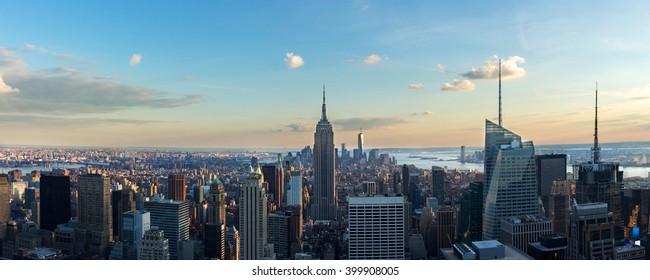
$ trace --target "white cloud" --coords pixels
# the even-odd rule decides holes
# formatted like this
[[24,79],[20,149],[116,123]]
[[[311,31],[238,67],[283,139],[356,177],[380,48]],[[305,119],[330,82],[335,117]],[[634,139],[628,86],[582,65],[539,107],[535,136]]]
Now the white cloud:
[[446,91],[473,91],[475,88],[475,84],[468,80],[460,80],[454,79],[454,80],[450,82],[444,83],[441,89],[441,90]]
[[[493,60],[485,61],[481,67],[474,67],[469,71],[461,75],[470,79],[498,79],[499,73],[499,61],[496,56],[492,56]],[[511,56],[506,59],[501,59],[501,73],[502,79],[509,79],[522,77],[526,75],[525,69],[520,67],[518,64],[525,63],[525,59],[521,57],[517,56]]]
[[446,71],[446,67],[442,64],[436,64],[436,68],[441,71]]
[[35,45],[31,44],[25,44],[25,48],[32,51],[42,52],[45,53],[49,51],[45,48],[39,47]]
[[129,61],[129,65],[135,65],[140,64],[142,59],[142,55],[140,54],[134,53],[131,57]]
[[286,53],[285,60],[286,63],[289,68],[298,68],[303,66],[304,65],[304,61],[302,57],[297,55],[293,55],[295,54],[291,52],[290,53]]
[[411,83],[413,84],[409,84],[408,89],[412,89],[416,90],[425,88],[424,84],[422,83]]
[[429,116],[435,114],[431,111],[424,111],[422,114],[422,115],[427,116]]
[[3,79],[2,75],[0,75],[0,94],[14,93],[18,93],[19,91],[19,89],[15,88],[13,88],[5,83]]
[[365,64],[377,64],[381,62],[382,60],[382,58],[375,54],[372,54],[364,59],[363,62]]

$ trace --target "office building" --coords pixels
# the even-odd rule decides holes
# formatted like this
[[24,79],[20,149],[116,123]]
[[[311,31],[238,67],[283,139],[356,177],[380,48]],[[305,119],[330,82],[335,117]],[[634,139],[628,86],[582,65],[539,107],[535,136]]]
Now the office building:
[[466,149],[465,151],[466,147],[465,146],[461,146],[461,150],[459,158],[459,162],[461,163],[465,163],[466,159]]
[[528,247],[527,254],[536,260],[563,260],[567,259],[568,255],[567,253],[568,249],[568,240],[566,236],[561,234],[552,234],[548,235],[539,236],[539,241],[529,243],[527,247]]
[[334,134],[332,126],[327,118],[325,98],[325,91],[323,87],[323,96],[322,113],[321,118],[316,127],[316,131],[314,135],[314,177],[313,196],[311,199],[311,216],[312,220],[329,220],[331,221],[338,220],[338,203],[335,176]]
[[361,129],[358,135],[358,148],[357,150],[358,156],[357,160],[361,163],[364,163],[366,160],[365,153],[363,148],[364,142],[364,138]]
[[207,259],[216,260],[224,260],[226,257],[226,224],[224,223],[219,224],[213,223],[206,223],[204,227],[204,255]]
[[483,182],[474,182],[469,184],[468,188],[461,191],[461,204],[459,222],[459,231],[458,229],[459,239],[463,242],[468,243],[472,241],[482,241],[483,203]]
[[353,195],[348,198],[348,210],[349,236],[348,247],[349,259],[353,260],[374,259],[405,259],[405,202],[404,197],[398,194],[386,194],[369,196],[365,195]]
[[5,239],[6,227],[7,222],[10,220],[10,213],[11,209],[10,206],[11,194],[11,190],[9,182],[9,178],[7,174],[0,174],[0,239]]
[[240,258],[244,260],[260,260],[265,258],[264,250],[267,243],[268,233],[267,208],[267,198],[266,193],[263,187],[263,175],[258,165],[256,170],[251,172],[244,180],[243,186],[240,191],[239,204],[239,228],[241,247]]
[[144,235],[141,242],[140,249],[140,260],[171,260],[169,241],[165,236],[164,231],[159,229],[158,227],[152,226],[149,230],[145,231]]
[[483,227],[483,239],[494,240],[501,238],[501,232],[500,223],[503,218],[525,215],[539,215],[540,209],[538,202],[535,174],[535,151],[532,141],[522,142],[520,136],[486,119],[485,162],[484,160],[485,176],[484,193],[485,197]]
[[648,231],[648,227],[650,207],[650,187],[647,186],[643,187],[627,187],[623,189],[622,212],[622,217],[625,227],[625,238],[629,240],[637,240],[644,236]]
[[104,258],[108,256],[109,243],[112,242],[112,225],[111,206],[110,202],[111,192],[110,178],[104,176],[100,174],[85,174],[78,177],[78,183],[77,187],[78,195],[78,224],[75,230],[75,255],[86,258]]
[[113,225],[113,236],[115,241],[122,240],[121,236],[122,232],[123,224],[122,215],[123,213],[136,210],[136,207],[134,197],[135,193],[131,187],[127,185],[123,189],[119,190],[112,191],[111,196],[112,219]]
[[207,202],[207,223],[210,223],[218,225],[226,223],[226,195],[225,189],[221,181],[217,178],[211,183],[210,188],[208,195]]
[[270,199],[269,203],[274,204],[277,208],[281,208],[283,204],[284,190],[284,173],[281,162],[275,164],[263,165],[262,170],[264,181],[268,184],[267,188]]
[[239,232],[233,225],[227,227],[226,234],[226,260],[240,260],[240,249],[241,249]]
[[540,236],[552,234],[552,224],[550,220],[542,216],[528,215],[526,216],[521,216],[505,218],[501,220],[501,229],[502,233],[501,242],[505,244],[509,244],[525,253],[528,251],[528,243],[537,242]]
[[144,203],[144,209],[150,213],[151,228],[156,227],[164,232],[164,237],[168,239],[169,253],[172,260],[178,259],[179,245],[181,241],[189,239],[189,228],[190,224],[189,209],[189,202],[187,201],[168,200],[156,194],[150,201]]
[[570,250],[570,259],[577,260],[606,260],[614,258],[614,250],[615,244],[613,214],[609,211],[606,203],[587,203],[585,204],[575,204],[573,207],[573,214],[571,219]]
[[150,213],[142,210],[133,210],[122,214],[123,225],[121,234],[122,238],[123,259],[130,260],[136,260],[141,258],[139,256],[140,252],[140,247],[145,232],[151,228],[151,220]]
[[447,205],[441,205],[438,210],[436,219],[437,227],[437,247],[436,252],[438,256],[442,256],[439,249],[446,248],[451,248],[453,243],[455,243],[457,234],[456,230],[457,228],[456,224],[457,222],[456,212],[453,206]]
[[182,201],[186,200],[186,176],[182,174],[168,174],[168,188],[167,199]]
[[442,168],[437,166],[433,166],[431,175],[432,179],[432,195],[437,198],[439,202],[444,202],[446,197],[444,188],[445,186],[445,181],[446,171]]
[[302,206],[302,198],[303,194],[302,181],[302,172],[299,170],[295,171],[291,171],[290,188],[287,193],[287,205],[290,206],[294,205],[298,205]]

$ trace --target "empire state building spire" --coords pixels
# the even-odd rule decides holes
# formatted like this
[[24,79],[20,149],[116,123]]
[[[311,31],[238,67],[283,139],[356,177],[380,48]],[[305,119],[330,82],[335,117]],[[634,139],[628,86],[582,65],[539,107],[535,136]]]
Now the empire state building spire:
[[321,120],[327,121],[326,109],[325,92],[325,85],[323,85],[323,96],[322,113]]

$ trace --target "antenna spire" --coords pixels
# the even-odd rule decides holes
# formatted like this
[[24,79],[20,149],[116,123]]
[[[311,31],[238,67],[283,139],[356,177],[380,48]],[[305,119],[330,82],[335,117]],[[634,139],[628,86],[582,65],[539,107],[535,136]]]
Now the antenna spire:
[[323,96],[322,113],[321,120],[327,120],[326,112],[326,108],[325,91],[325,86],[323,83]]
[[499,95],[499,108],[498,123],[501,128],[502,124],[502,105],[501,86],[501,59],[499,59],[498,77],[499,81],[499,89],[498,87]]
[[598,84],[596,81],[595,102],[595,117],[594,138],[594,147],[592,148],[593,152],[593,162],[597,164],[600,160],[600,149],[598,141]]

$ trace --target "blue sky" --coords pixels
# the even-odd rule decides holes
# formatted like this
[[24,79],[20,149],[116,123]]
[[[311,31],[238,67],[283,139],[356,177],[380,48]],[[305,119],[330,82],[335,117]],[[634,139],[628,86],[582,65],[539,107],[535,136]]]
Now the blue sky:
[[368,147],[480,146],[483,142],[484,119],[497,117],[497,57],[502,59],[504,126],[539,144],[591,142],[594,84],[599,81],[601,142],[648,140],[650,129],[650,80],[650,32],[649,3],[626,1],[528,1],[466,2],[414,1],[405,4],[386,1],[148,1],[6,1],[0,11],[0,124],[7,131],[0,144],[14,144],[263,148],[300,147],[313,144],[314,127],[319,118],[322,86],[326,85],[329,119],[333,122],[336,143],[354,144],[359,127],[363,128]]

